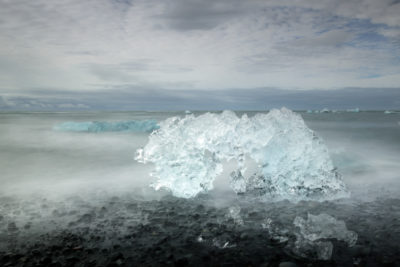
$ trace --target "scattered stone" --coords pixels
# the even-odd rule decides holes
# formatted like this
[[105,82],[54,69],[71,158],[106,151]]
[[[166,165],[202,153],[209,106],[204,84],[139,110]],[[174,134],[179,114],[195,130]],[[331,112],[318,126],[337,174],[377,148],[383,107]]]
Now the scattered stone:
[[17,227],[15,222],[10,222],[8,225],[8,231],[13,233],[18,231],[18,227]]
[[92,214],[84,214],[83,217],[82,215],[78,221],[80,223],[91,223],[93,221],[94,217]]
[[279,265],[279,267],[297,267],[297,264],[296,264],[292,262],[281,262]]
[[187,258],[180,258],[182,259],[177,259],[179,260],[175,261],[175,266],[180,267],[184,266],[188,266],[189,264],[189,262]]

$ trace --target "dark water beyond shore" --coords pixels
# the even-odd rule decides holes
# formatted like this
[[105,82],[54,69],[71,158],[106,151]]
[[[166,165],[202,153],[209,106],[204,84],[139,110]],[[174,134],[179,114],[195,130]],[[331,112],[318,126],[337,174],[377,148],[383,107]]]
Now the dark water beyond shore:
[[[183,113],[126,112],[122,113],[51,113],[33,114],[1,113],[0,119],[0,266],[214,266],[400,266],[400,114],[384,114],[380,112],[302,114],[308,126],[323,138],[329,149],[333,161],[351,192],[350,199],[322,202],[302,201],[298,203],[283,201],[274,203],[263,202],[237,195],[221,186],[210,192],[191,199],[176,198],[165,192],[156,192],[148,186],[154,179],[148,175],[152,167],[134,162],[133,157],[136,149],[146,144],[148,137],[147,132],[108,132],[102,133],[58,132],[53,130],[54,125],[69,121],[83,122],[87,121],[162,120],[171,116],[185,116]],[[338,238],[324,238],[320,246],[304,243],[298,250],[299,228],[294,223],[296,217],[305,219],[310,215],[328,214],[338,222],[343,222],[347,230],[357,234],[355,246]],[[317,251],[329,241],[333,247],[329,259],[321,260]]]

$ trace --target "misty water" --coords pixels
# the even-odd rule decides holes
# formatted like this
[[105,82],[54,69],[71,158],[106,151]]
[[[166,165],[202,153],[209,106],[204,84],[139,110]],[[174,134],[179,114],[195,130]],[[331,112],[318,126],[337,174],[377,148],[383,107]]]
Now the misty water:
[[[105,265],[117,262],[122,264],[162,265],[166,264],[197,265],[206,262],[216,263],[213,255],[232,265],[239,264],[278,266],[280,262],[290,261],[300,265],[304,264],[334,266],[394,266],[400,263],[398,243],[400,236],[400,113],[386,114],[382,111],[368,112],[309,113],[299,112],[307,124],[326,143],[331,158],[351,194],[349,198],[328,201],[268,202],[247,198],[230,190],[223,175],[214,181],[214,190],[187,199],[175,197],[167,190],[156,191],[149,186],[156,180],[150,174],[155,166],[151,164],[142,164],[134,160],[136,151],[148,143],[150,131],[57,131],[57,125],[68,122],[109,122],[154,120],[159,122],[173,116],[185,117],[185,112],[70,112],[48,113],[0,113],[0,252],[3,262],[21,265],[58,263],[62,265],[77,264]],[[357,234],[356,240],[347,242],[343,234],[331,233],[315,243],[301,239],[301,229],[293,222],[321,215],[329,215],[333,223],[344,222],[345,228],[337,228]],[[258,112],[235,112],[239,116],[245,113],[251,118]],[[327,257],[320,248],[332,250]]]

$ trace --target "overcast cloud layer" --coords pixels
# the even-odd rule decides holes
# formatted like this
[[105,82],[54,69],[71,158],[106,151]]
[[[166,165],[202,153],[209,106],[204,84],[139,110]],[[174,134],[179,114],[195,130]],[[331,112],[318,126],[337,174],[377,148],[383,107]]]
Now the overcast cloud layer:
[[0,0],[0,109],[152,109],[207,108],[262,107],[261,99],[265,100],[265,106],[284,105],[294,108],[320,106],[322,99],[330,98],[328,105],[332,107],[359,105],[368,108],[400,108],[400,1],[394,0],[287,0],[268,1],[248,0],[63,0]]

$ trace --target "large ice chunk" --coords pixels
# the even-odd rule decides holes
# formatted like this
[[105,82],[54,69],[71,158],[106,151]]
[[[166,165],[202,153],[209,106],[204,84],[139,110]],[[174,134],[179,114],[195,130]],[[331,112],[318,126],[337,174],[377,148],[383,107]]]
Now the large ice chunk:
[[153,175],[158,178],[153,186],[157,189],[165,188],[171,191],[173,195],[187,198],[212,189],[214,179],[222,173],[225,164],[235,162],[237,169],[231,173],[230,183],[233,190],[238,193],[254,194],[268,200],[288,199],[294,201],[305,199],[323,200],[348,196],[341,177],[332,164],[326,147],[320,138],[306,126],[301,116],[285,108],[272,110],[268,114],[260,113],[250,118],[246,114],[239,118],[233,111],[225,111],[220,114],[206,113],[197,117],[192,114],[188,115],[183,118],[173,117],[159,123],[160,128],[151,134],[148,143],[144,148],[137,151],[137,160],[144,163],[151,162],[155,164]]

